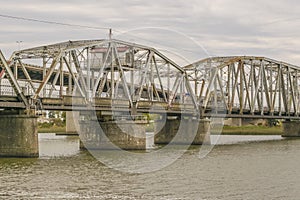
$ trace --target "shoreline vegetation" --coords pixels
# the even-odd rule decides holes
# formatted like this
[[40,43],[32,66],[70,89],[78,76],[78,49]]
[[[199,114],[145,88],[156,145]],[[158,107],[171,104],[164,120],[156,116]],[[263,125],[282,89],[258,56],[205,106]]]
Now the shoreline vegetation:
[[239,127],[231,126],[224,126],[222,131],[222,135],[282,135],[283,133],[282,126],[273,126],[271,127],[267,126],[262,126],[249,125],[245,126],[241,126]]
[[66,125],[65,121],[63,121],[59,119],[51,119],[51,121],[49,122],[38,123],[38,133],[62,133],[66,132]]
[[[224,125],[223,127],[219,127],[211,128],[211,135],[215,135],[220,134],[220,130],[222,135],[282,135],[283,131],[282,124],[277,121],[272,120],[267,122],[269,123],[252,124],[241,126],[232,126]],[[38,124],[38,133],[55,133],[62,134],[66,133],[66,112],[51,112],[48,114],[50,118],[46,120],[41,120]],[[148,123],[145,127],[146,132],[154,132],[155,126],[154,121],[160,116],[155,115],[151,115],[147,114],[149,115],[145,115],[150,123]]]
[[66,132],[66,128],[65,126],[63,127],[51,126],[53,127],[46,127],[48,128],[42,127],[38,127],[38,133],[64,133]]
[[[266,126],[262,126],[248,125],[246,126],[237,127],[233,126],[224,126],[222,130],[222,135],[282,135],[283,131],[281,126],[271,126],[273,127]],[[66,127],[64,126],[59,126],[54,125],[50,126],[38,126],[38,133],[65,133],[66,131]],[[149,125],[150,126],[146,127],[146,131],[149,132],[153,131],[153,126]],[[212,131],[211,135],[220,134],[218,133],[213,133]]]

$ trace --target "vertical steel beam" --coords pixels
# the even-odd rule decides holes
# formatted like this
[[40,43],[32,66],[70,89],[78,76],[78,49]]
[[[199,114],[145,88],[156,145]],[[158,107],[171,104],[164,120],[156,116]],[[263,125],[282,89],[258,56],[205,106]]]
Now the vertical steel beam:
[[199,110],[199,106],[198,106],[195,94],[193,91],[188,78],[188,74],[186,72],[185,75],[185,84],[188,92],[191,98],[194,105],[195,111],[198,112]]
[[64,90],[63,92],[64,89],[64,79],[63,64],[63,58],[60,58],[60,97],[64,96],[63,95]]
[[[46,70],[47,62],[45,54],[42,58],[43,60],[42,59],[43,71],[42,80],[43,80],[47,73],[47,68]],[[44,87],[43,92],[43,96],[46,96],[46,90]]]
[[278,67],[278,96],[279,100],[278,98],[279,104],[279,114],[281,117],[282,109],[282,83],[283,85],[281,77],[282,75],[282,67],[281,63]]
[[270,93],[270,89],[268,85],[268,81],[267,78],[268,78],[266,74],[267,69],[266,68],[264,61],[263,60],[261,64],[262,66],[263,72],[262,76],[263,74],[263,83],[265,95],[266,100],[269,112],[270,110],[271,112],[271,106]]
[[234,83],[232,87],[232,96],[231,103],[229,109],[230,107],[230,112],[232,112],[232,109],[234,105],[235,99],[236,90],[237,91],[239,96],[238,80],[239,74],[241,69],[239,68],[241,67],[237,67],[237,72],[235,69],[235,65],[233,65],[233,69],[232,72],[233,70],[234,80],[233,78],[234,82]]
[[270,72],[269,78],[269,82],[268,85],[269,83],[270,95],[270,104],[271,102],[270,109],[271,115],[275,114],[274,113],[273,97],[273,64],[274,63],[270,62],[270,68],[269,72]]
[[290,105],[289,112],[291,112],[291,109],[293,105],[294,113],[296,113],[296,108],[295,103],[296,105],[295,95],[294,84],[292,78],[291,72],[291,68],[289,67],[288,66],[288,71],[287,73],[289,81],[290,89],[291,101],[292,101]]
[[[251,104],[252,109],[252,113],[254,113],[255,109],[255,103],[256,105],[255,101],[257,102],[258,108],[261,108],[261,104],[259,96],[259,88],[261,80],[262,69],[263,68],[259,67],[258,76],[253,79],[254,84],[253,85],[255,89],[254,94],[254,96],[252,100],[252,106]],[[254,67],[253,65],[254,69],[254,77],[256,74],[255,65]]]
[[227,82],[226,92],[227,94],[227,105],[229,111],[229,103],[231,99],[231,93],[230,88],[231,84],[230,84],[232,80],[231,79],[231,65],[229,65],[231,64],[227,65],[227,75],[228,73],[227,77],[228,75],[227,79],[228,77]]
[[180,98],[180,103],[183,104],[184,102],[184,82],[186,81],[182,81],[180,85],[180,96],[179,94]]
[[239,96],[240,110],[240,114],[243,114],[244,102],[244,75],[243,77],[244,71],[244,65],[242,60],[240,60],[238,64],[239,72],[240,72],[239,81],[240,86],[239,91],[240,89]]
[[168,73],[167,80],[167,87],[168,101],[170,100],[170,63],[167,63],[167,75]]
[[285,111],[287,114],[288,110],[287,95],[287,91],[285,91],[289,89],[286,89],[284,83],[285,83],[284,79],[283,68],[284,68],[281,63],[281,73],[280,75],[281,79],[280,84],[281,82],[281,90],[283,102]]
[[91,75],[90,60],[90,54],[89,47],[87,47],[86,50],[86,56],[87,72],[86,84],[87,86],[87,97],[89,98],[91,97],[90,93],[91,87]]
[[[69,73],[68,82],[68,95],[72,95],[73,87],[72,79],[72,75],[73,74]],[[68,55],[69,55],[68,60],[65,60],[66,58],[65,59],[64,57],[65,63],[69,63],[69,67],[68,69],[70,68],[72,72],[72,70],[71,55],[69,52]]]
[[134,69],[130,71],[130,82],[131,80],[130,85],[130,91],[133,98],[134,98],[135,89],[134,82]]
[[[112,49],[112,51],[110,63],[110,69],[111,67],[110,76],[110,80],[111,86],[110,96],[113,100],[114,99],[115,91],[115,79],[114,64],[114,54]],[[112,46],[112,41],[111,44]]]

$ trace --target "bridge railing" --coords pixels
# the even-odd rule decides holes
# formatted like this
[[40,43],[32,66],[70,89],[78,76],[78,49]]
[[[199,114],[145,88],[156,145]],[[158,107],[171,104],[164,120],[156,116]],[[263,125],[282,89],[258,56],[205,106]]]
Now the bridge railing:
[[0,95],[3,96],[17,96],[15,92],[13,87],[10,85],[0,85]]

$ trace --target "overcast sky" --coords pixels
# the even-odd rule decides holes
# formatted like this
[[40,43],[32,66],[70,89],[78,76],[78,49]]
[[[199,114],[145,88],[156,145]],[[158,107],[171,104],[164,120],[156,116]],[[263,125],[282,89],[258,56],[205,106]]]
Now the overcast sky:
[[0,8],[0,14],[49,21],[95,27],[94,29],[40,23],[0,17],[0,48],[8,58],[13,51],[19,48],[16,41],[22,41],[20,45],[21,49],[69,40],[88,39],[98,39],[107,38],[108,30],[95,28],[112,28],[115,38],[152,46],[156,47],[169,55],[180,55],[188,62],[192,62],[208,56],[241,55],[251,55],[264,56],[300,65],[300,2],[295,0],[276,1],[262,0],[258,1],[218,0],[156,0],[149,1],[127,0],[102,0],[98,1],[78,0],[67,1],[47,0],[43,1],[33,0],[20,1],[14,0],[6,1],[2,0]]

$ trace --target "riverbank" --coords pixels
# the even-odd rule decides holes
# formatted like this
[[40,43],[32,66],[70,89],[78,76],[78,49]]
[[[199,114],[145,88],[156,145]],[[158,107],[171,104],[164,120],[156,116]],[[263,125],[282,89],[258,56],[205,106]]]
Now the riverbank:
[[283,131],[281,126],[275,126],[271,127],[265,126],[257,126],[251,125],[249,126],[234,127],[232,126],[224,126],[222,132],[223,135],[282,135]]
[[66,128],[65,126],[61,127],[58,127],[54,126],[52,127],[38,127],[38,133],[62,133],[66,132]]

